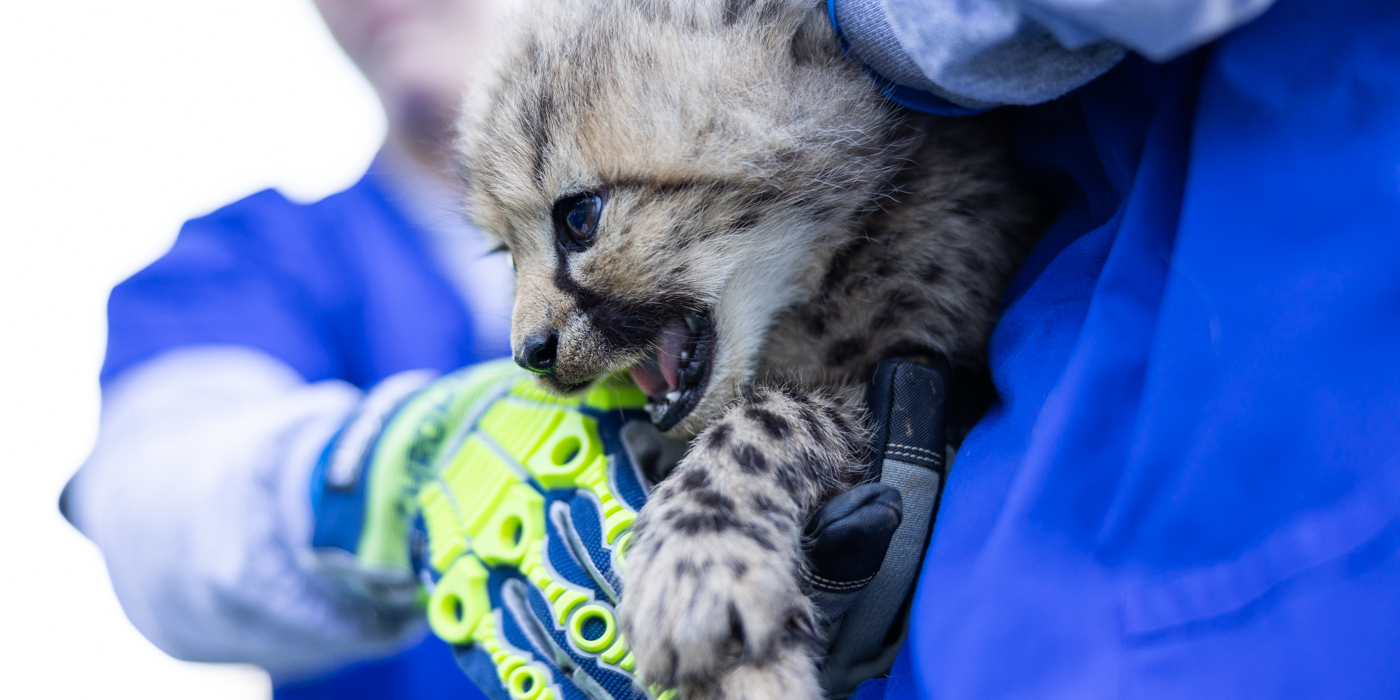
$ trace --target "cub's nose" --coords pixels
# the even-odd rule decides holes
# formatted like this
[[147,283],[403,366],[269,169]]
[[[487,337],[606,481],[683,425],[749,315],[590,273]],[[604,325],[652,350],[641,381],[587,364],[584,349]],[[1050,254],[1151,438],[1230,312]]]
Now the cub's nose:
[[521,367],[531,372],[541,375],[551,375],[555,372],[558,341],[558,335],[555,330],[533,334],[525,339],[520,349],[515,353],[514,360]]

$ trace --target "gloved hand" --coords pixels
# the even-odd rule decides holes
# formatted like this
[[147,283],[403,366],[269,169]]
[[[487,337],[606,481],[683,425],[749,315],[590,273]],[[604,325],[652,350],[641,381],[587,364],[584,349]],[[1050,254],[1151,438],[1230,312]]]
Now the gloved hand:
[[[624,698],[648,696],[635,682],[631,653],[616,627],[615,608],[630,526],[651,485],[662,479],[684,452],[684,445],[661,438],[643,409],[646,397],[626,380],[602,379],[581,398],[562,399],[545,393],[525,374],[506,363],[489,363],[445,376],[403,399],[413,382],[405,378],[398,389],[379,387],[327,450],[322,462],[315,543],[321,561],[382,610],[408,608],[421,582],[428,595],[428,617],[435,634],[454,645],[462,668],[493,699]],[[813,519],[811,580],[841,585],[814,590],[814,599],[837,620],[874,574],[900,518],[899,493],[879,483],[865,485],[828,503]]]
[[582,399],[559,399],[540,390],[529,375],[506,361],[481,364],[431,381],[425,374],[396,375],[375,388],[325,449],[313,479],[315,564],[353,595],[389,615],[416,614],[426,596],[429,623],[438,635],[457,647],[464,671],[491,696],[537,699],[570,697],[646,697],[631,676],[632,659],[616,632],[617,570],[630,526],[649,486],[683,455],[685,445],[661,438],[642,409],[646,399],[630,382],[606,379],[595,384]]
[[551,397],[523,373],[509,391],[488,407],[419,498],[429,538],[427,562],[435,582],[428,604],[428,617],[435,634],[457,647],[459,664],[490,697],[520,700],[547,700],[567,697],[612,698],[647,697],[632,675],[634,661],[625,639],[618,634],[615,612],[631,525],[658,470],[678,460],[685,446],[662,439],[643,410],[645,396],[627,381],[601,380],[580,399]]
[[422,485],[434,477],[443,447],[464,422],[474,422],[473,410],[479,412],[518,378],[518,371],[511,363],[497,362],[474,366],[436,379],[433,372],[415,371],[393,375],[374,387],[325,448],[313,473],[311,486],[314,517],[312,566],[325,573],[349,595],[386,614],[413,617],[421,615],[421,584],[411,551],[416,535],[412,526],[418,512],[417,498]]

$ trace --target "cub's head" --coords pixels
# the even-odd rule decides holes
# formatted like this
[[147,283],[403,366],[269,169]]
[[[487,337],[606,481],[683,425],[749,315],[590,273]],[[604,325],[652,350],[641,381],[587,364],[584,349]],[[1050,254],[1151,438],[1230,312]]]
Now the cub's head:
[[512,334],[514,358],[554,391],[569,392],[604,374],[627,370],[652,400],[653,418],[660,428],[692,435],[746,387],[759,364],[773,320],[786,308],[811,296],[831,246],[852,233],[852,220],[871,205],[900,159],[897,118],[857,69],[845,62],[818,0],[537,0],[527,3],[503,33],[488,73],[476,81],[465,102],[459,150],[474,220],[508,248],[518,272]]

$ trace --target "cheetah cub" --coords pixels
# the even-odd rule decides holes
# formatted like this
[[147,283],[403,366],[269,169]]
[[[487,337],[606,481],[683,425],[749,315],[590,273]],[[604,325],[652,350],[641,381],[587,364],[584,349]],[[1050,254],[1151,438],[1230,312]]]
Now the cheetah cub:
[[682,698],[818,698],[814,610],[799,588],[803,523],[820,504],[861,480],[865,416],[860,391],[879,360],[897,354],[947,356],[955,366],[976,366],[982,359],[1001,293],[1036,224],[1026,193],[1015,184],[1006,146],[989,120],[933,118],[896,107],[843,55],[821,0],[533,0],[508,24],[487,70],[465,99],[459,151],[473,218],[507,247],[518,270],[512,337],[515,359],[555,392],[572,392],[604,374],[627,370],[650,399],[653,422],[670,435],[690,439],[689,452],[640,513],[627,559],[620,617],[644,681],[679,690]]

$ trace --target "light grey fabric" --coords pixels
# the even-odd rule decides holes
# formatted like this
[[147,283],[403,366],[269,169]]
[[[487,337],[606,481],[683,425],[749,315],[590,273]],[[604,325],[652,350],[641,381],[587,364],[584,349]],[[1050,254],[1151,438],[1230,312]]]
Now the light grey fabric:
[[1051,29],[1062,42],[1084,41],[1083,37],[1094,36],[1121,44],[1155,61],[1167,61],[1211,41],[1259,16],[1273,4],[1275,0],[1024,0],[1021,5],[1027,13]]
[[70,484],[66,500],[74,524],[101,549],[118,599],[132,624],[159,648],[177,658],[196,661],[257,663],[283,682],[312,676],[353,660],[386,656],[423,637],[426,628],[421,615],[388,615],[340,595],[335,583],[305,566],[313,527],[308,482],[322,448],[364,396],[360,390],[342,381],[306,382],[293,368],[261,351],[241,346],[192,346],[169,351],[130,369],[104,391],[100,432],[93,452]]
[[842,0],[837,3],[837,20],[852,52],[884,78],[899,84],[932,93],[961,106],[981,109],[1006,104],[1034,104],[1053,99],[1095,78],[1115,65],[1127,52],[1122,46],[1102,40],[1074,49],[1065,48],[1046,28],[1009,3],[985,0],[978,2],[951,2],[947,0]]
[[887,79],[904,86],[929,92],[960,105],[977,108],[1007,104],[1035,104],[1056,98],[1108,71],[1131,49],[1157,61],[1169,59],[1205,43],[1261,14],[1274,0],[836,0],[836,19],[852,53]]
[[890,26],[881,1],[873,1],[837,3],[838,22],[844,36],[848,38],[851,53],[882,77],[894,83],[931,93],[956,104],[974,109],[985,109],[997,106],[999,103],[981,101],[951,92],[931,81],[905,51]]
[[934,470],[887,457],[883,463],[880,481],[898,489],[903,500],[903,518],[891,541],[885,560],[872,582],[861,591],[858,601],[846,613],[834,635],[823,671],[822,686],[829,698],[837,699],[849,696],[861,681],[887,673],[902,642],[903,628],[899,640],[891,644],[884,644],[890,629],[898,622],[897,617],[920,568],[939,493],[940,475]]

